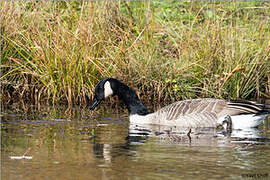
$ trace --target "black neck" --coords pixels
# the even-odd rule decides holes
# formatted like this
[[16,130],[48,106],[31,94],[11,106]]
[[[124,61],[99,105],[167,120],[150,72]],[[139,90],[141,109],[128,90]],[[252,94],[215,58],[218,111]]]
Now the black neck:
[[126,105],[128,109],[130,115],[135,114],[141,115],[145,115],[149,114],[149,112],[148,110],[142,102],[141,102],[136,93],[133,89],[129,87],[120,81],[113,79],[116,80],[113,84],[112,82],[112,88],[114,89],[115,95],[119,95],[118,96]]

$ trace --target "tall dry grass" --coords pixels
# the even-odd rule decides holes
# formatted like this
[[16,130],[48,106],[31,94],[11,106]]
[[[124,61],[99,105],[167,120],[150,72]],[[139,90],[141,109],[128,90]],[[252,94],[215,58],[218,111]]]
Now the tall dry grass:
[[14,2],[2,1],[1,24],[1,68],[2,98],[11,99],[15,97],[35,103],[45,101],[53,103],[66,102],[70,105],[75,104],[86,104],[93,94],[93,89],[96,82],[103,77],[110,76],[120,79],[135,88],[145,102],[161,102],[200,97],[213,97],[231,99],[248,99],[258,97],[269,97],[270,87],[269,81],[270,67],[270,15],[269,3],[265,2],[178,2],[170,3],[158,1],[83,1]]

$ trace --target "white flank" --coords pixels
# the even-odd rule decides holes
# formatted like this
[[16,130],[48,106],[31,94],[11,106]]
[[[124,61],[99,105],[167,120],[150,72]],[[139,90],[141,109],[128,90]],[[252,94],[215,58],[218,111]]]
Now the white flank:
[[104,98],[108,98],[107,97],[112,95],[113,94],[113,90],[112,89],[109,81],[107,81],[104,85]]
[[178,126],[177,121],[173,120],[170,121],[166,120],[166,117],[164,117],[161,115],[157,117],[155,112],[147,115],[140,115],[136,114],[130,115],[130,124],[143,125],[156,125],[173,126]]
[[[259,115],[251,114],[246,114],[244,115],[240,115],[230,116],[232,121],[232,128],[235,129],[240,129],[253,128],[259,126],[268,115],[266,114]],[[222,123],[225,119],[226,116],[225,116],[218,118],[218,124],[222,124]],[[226,123],[223,127],[226,129],[226,125],[227,125]]]
[[153,114],[144,115],[132,114],[134,115],[130,115],[130,123],[133,124],[152,124],[151,118],[149,117]]
[[[249,114],[245,115],[241,115],[231,116],[232,124],[232,129],[240,129],[253,128],[259,126],[268,115],[266,114],[258,115],[252,114]],[[180,120],[170,121],[168,121],[161,117],[156,117],[154,112],[153,114],[143,115],[134,114],[136,115],[130,115],[130,123],[133,124],[143,125],[150,124],[155,124],[171,126],[171,125],[176,126],[191,127],[191,125],[189,124],[184,124],[176,123]],[[224,117],[219,118],[217,123],[220,124],[224,121],[226,116],[222,116]],[[203,121],[203,119],[200,120]]]
[[231,116],[232,122],[232,128],[234,129],[238,129],[251,128],[259,126],[267,116],[267,114],[259,115],[251,114],[247,114],[249,115],[243,115]]

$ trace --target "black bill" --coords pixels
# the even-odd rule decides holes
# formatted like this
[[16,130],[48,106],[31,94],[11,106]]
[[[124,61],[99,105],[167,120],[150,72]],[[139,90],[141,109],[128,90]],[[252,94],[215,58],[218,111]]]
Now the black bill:
[[90,107],[90,110],[94,110],[96,106],[98,106],[101,101],[102,100],[96,100],[98,99],[94,98],[93,102]]

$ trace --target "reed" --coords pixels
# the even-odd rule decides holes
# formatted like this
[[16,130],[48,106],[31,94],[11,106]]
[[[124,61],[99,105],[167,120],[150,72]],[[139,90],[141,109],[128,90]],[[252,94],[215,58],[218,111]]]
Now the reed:
[[136,89],[145,102],[161,102],[200,97],[213,97],[233,99],[269,98],[270,86],[270,28],[270,7],[268,2],[176,2],[169,3],[160,1],[66,1],[16,2],[2,1],[1,24],[1,69],[2,99],[9,100],[25,100],[33,103],[46,102],[54,104],[61,102],[68,103],[70,106],[76,104],[86,105],[93,95],[94,86],[101,78],[106,76],[120,79]]

